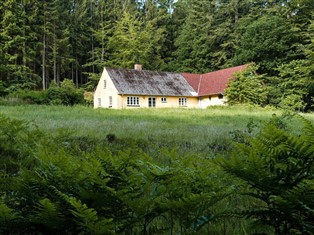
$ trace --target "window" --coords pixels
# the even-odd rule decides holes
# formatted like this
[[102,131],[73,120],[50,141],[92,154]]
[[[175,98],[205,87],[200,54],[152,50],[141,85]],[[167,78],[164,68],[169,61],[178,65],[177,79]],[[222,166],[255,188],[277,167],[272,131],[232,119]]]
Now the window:
[[112,96],[109,96],[109,107],[112,107]]
[[101,98],[98,98],[98,107],[101,107]]
[[149,97],[148,100],[148,107],[156,107],[156,98],[154,97]]
[[104,89],[106,89],[107,83],[106,85],[106,80],[104,80]]
[[187,98],[179,98],[179,106],[187,106]]
[[218,96],[219,99],[223,99],[223,95],[221,94],[219,95]]
[[167,98],[166,97],[162,97],[161,100],[162,103],[167,103]]
[[139,97],[134,96],[131,96],[127,97],[127,106],[139,106]]

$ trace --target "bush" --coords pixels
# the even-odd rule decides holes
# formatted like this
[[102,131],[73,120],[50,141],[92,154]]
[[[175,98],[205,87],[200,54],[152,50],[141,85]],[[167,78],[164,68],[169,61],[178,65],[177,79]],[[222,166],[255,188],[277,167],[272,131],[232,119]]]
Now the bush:
[[84,102],[84,94],[83,96],[84,91],[81,89],[77,89],[72,81],[68,79],[65,79],[62,83],[61,81],[60,88],[55,82],[51,82],[49,89],[47,91],[48,93],[47,98],[49,102],[49,104],[56,105],[66,105],[83,104]]
[[46,104],[47,102],[47,92],[43,91],[24,90],[18,90],[8,95],[8,98],[16,98],[24,103],[33,104]]
[[7,92],[4,82],[0,80],[0,96],[8,95],[7,94]]
[[303,101],[303,97],[300,95],[295,94],[291,94],[282,99],[280,103],[279,102],[279,107],[286,110],[299,111],[304,111],[305,107],[306,107],[306,103]]
[[53,80],[51,83],[49,89],[45,91],[23,90],[17,90],[11,93],[7,97],[8,98],[7,102],[10,102],[10,100],[14,100],[15,103],[41,104],[62,105],[68,105],[83,104],[85,103],[84,96],[84,91],[81,89],[77,89],[74,84],[71,80],[66,79],[61,83],[60,88]]

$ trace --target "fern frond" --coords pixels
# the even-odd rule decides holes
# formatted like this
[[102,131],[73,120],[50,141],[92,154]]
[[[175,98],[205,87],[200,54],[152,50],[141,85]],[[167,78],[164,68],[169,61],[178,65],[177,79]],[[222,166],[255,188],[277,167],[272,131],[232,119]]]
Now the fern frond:
[[50,229],[54,229],[58,227],[60,223],[62,223],[63,217],[62,215],[59,211],[56,205],[47,198],[46,198],[39,200],[39,201],[36,208],[37,209],[36,216],[36,222],[43,225],[45,227]]
[[17,219],[19,218],[18,212],[17,214],[13,209],[12,209],[7,206],[1,199],[0,201],[0,224],[4,225],[5,224],[8,222],[12,222]]
[[90,208],[84,203],[80,200],[74,197],[66,196],[68,195],[64,194],[55,188],[54,187],[55,192],[63,199],[73,207],[73,209],[69,209],[70,212],[76,217],[78,221],[78,225],[83,229],[88,231],[89,233],[102,235],[103,234],[114,234],[114,225],[111,218],[107,219],[107,218],[100,217],[95,209],[91,208]]
[[301,116],[298,116],[301,121],[302,121],[304,126],[303,129],[303,135],[302,135],[305,141],[308,143],[313,145],[314,143],[314,125],[308,120]]
[[20,218],[22,218],[19,213],[16,212],[12,209],[7,206],[2,198],[0,198],[0,234],[9,234],[14,233],[14,229],[17,225],[18,223]]

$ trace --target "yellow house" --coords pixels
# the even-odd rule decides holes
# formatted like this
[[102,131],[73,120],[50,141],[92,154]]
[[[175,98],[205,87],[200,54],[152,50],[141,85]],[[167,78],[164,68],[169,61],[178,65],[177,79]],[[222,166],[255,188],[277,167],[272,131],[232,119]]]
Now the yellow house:
[[136,64],[134,69],[122,69],[104,68],[103,72],[94,94],[94,108],[111,108],[115,109],[130,108],[144,108],[148,107],[169,108],[183,107],[190,108],[205,108],[211,105],[222,105],[225,101],[223,94],[229,80],[234,72],[240,71],[245,69],[245,65],[232,68],[204,74],[175,73],[155,71],[142,70],[140,65]]

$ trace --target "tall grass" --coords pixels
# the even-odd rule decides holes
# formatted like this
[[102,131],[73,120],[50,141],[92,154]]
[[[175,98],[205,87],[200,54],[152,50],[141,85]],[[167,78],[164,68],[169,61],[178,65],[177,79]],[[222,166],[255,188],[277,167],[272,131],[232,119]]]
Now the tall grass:
[[[148,156],[152,157],[152,162],[158,165],[167,167],[171,164],[175,164],[182,156],[182,166],[185,170],[185,163],[189,167],[205,167],[208,172],[204,177],[210,182],[217,182],[219,189],[229,187],[234,188],[234,181],[228,178],[211,159],[202,157],[213,157],[229,149],[232,141],[236,134],[247,132],[252,126],[255,131],[275,115],[280,116],[285,113],[277,110],[252,107],[213,107],[205,110],[193,109],[140,109],[128,110],[94,109],[82,106],[67,107],[63,106],[50,106],[23,105],[19,106],[0,106],[0,113],[12,118],[24,120],[37,126],[45,132],[49,132],[53,135],[60,135],[60,129],[72,132],[72,136],[88,145],[93,145],[101,148],[105,146],[92,141],[104,141],[105,145],[109,144],[106,140],[109,134],[118,138],[124,145],[113,146],[120,150],[132,141],[143,142],[142,148],[147,147]],[[251,220],[244,218],[235,218],[230,215],[230,217],[219,217],[212,223],[208,223],[208,234],[247,234],[260,233],[273,234],[259,226],[253,228],[249,227]],[[229,211],[242,210],[256,204],[248,198],[231,196],[224,199],[210,208],[216,214]],[[296,118],[287,118],[284,123],[295,131],[299,131],[301,125]],[[75,141],[67,143],[72,152],[76,156]],[[305,117],[313,122],[314,116],[306,113]],[[181,151],[189,151],[193,153],[181,155]],[[156,223],[166,223],[161,216],[162,221],[156,220]],[[158,147],[165,147],[172,150],[165,149],[159,150]],[[123,154],[119,155],[114,153],[114,155],[123,158]],[[146,155],[142,153],[142,158],[146,160]],[[61,143],[57,138],[56,146]],[[98,151],[90,151],[94,155]],[[62,161],[63,163],[63,156],[59,156]],[[136,160],[140,157],[136,154]],[[174,158],[173,162],[168,160]]]
[[[186,148],[192,151],[222,150],[230,144],[230,133],[237,131],[243,131],[247,129],[248,123],[254,123],[254,125],[259,126],[268,121],[274,115],[281,115],[281,111],[270,109],[264,109],[253,107],[213,107],[205,110],[195,109],[127,109],[122,110],[102,109],[93,109],[89,107],[79,106],[70,107],[64,106],[47,106],[24,105],[20,106],[0,106],[0,112],[12,118],[21,119],[35,124],[42,129],[49,132],[54,133],[61,129],[71,131],[76,137],[87,137],[100,140],[105,139],[108,134],[112,134],[119,138],[125,139],[142,140],[152,144],[158,143],[160,146]],[[296,120],[291,120],[290,124],[297,130],[298,124]],[[313,115],[306,115],[307,118],[313,120]]]

